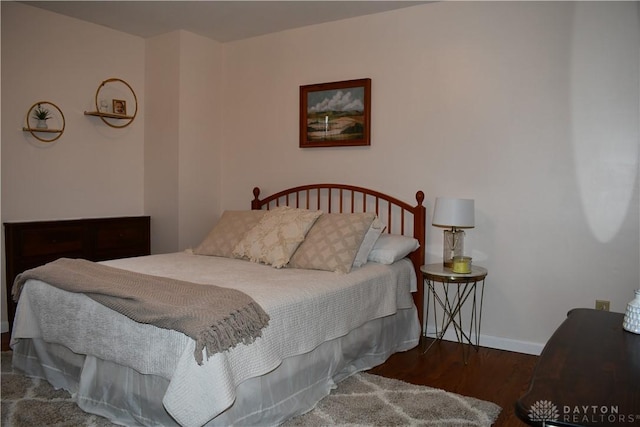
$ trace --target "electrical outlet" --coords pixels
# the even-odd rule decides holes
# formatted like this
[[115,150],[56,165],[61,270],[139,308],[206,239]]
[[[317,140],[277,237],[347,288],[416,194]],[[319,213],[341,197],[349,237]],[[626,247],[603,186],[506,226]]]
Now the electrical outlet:
[[610,301],[602,300],[596,300],[595,307],[598,310],[609,311],[610,309]]

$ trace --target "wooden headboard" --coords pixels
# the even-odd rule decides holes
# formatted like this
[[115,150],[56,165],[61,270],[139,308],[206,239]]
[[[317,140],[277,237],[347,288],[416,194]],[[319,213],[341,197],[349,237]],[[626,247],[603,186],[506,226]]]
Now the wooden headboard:
[[255,210],[274,208],[280,206],[289,206],[306,209],[319,210],[328,213],[374,212],[386,225],[386,233],[412,236],[419,241],[420,247],[409,255],[415,270],[418,284],[417,290],[413,295],[421,326],[423,321],[423,303],[424,289],[422,275],[420,268],[424,263],[425,255],[426,208],[423,206],[424,194],[421,190],[416,193],[416,205],[412,205],[396,198],[380,192],[366,188],[342,184],[311,184],[291,188],[275,193],[260,200],[260,190],[257,186],[253,190],[254,198],[251,203],[251,208]]

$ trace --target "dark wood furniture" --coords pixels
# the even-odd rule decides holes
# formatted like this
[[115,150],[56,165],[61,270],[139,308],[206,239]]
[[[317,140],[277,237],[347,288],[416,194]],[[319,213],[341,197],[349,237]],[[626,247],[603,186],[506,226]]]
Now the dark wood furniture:
[[532,377],[529,390],[516,402],[516,412],[519,418],[530,425],[585,426],[608,426],[637,425],[640,421],[640,336],[626,331],[622,327],[624,314],[591,309],[574,309],[569,312],[567,318],[556,331],[545,346]]
[[145,255],[150,254],[150,216],[134,216],[130,217],[120,217],[62,220],[26,222],[4,222],[5,238],[7,306],[9,324],[12,328],[16,305],[11,296],[11,290],[15,277],[21,272],[55,260],[62,257],[86,259],[96,261]]

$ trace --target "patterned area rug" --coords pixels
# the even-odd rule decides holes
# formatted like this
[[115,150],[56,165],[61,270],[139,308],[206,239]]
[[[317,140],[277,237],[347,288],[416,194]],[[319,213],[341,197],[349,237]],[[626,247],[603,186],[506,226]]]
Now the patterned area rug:
[[[290,420],[283,425],[288,427],[297,426],[422,426],[426,425],[441,426],[490,426],[499,415],[501,408],[493,403],[462,396],[437,389],[409,384],[401,381],[364,373],[359,373],[345,380],[310,412]],[[11,352],[2,352],[1,399],[1,425],[7,427],[56,426],[86,426],[91,427],[114,426],[107,420],[99,416],[85,413],[78,408],[66,391],[53,389],[46,381],[28,378],[12,370],[11,363]]]

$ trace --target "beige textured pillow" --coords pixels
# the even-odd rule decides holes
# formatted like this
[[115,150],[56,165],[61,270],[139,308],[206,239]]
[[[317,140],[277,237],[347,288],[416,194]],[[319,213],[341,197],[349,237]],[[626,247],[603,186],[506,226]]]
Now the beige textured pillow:
[[258,224],[267,211],[263,210],[247,210],[243,211],[225,211],[220,219],[199,246],[194,249],[194,254],[203,255],[227,257],[233,257],[232,251],[248,231]]
[[375,213],[329,213],[321,216],[312,227],[304,241],[292,257],[288,267],[307,269],[325,270],[346,273],[350,272],[353,263],[357,252],[370,226],[375,218]]
[[322,213],[321,211],[313,211],[288,207],[280,207],[268,211],[256,226],[250,230],[236,246],[233,251],[234,257],[246,258],[252,261],[267,264],[280,269],[289,262],[290,258],[304,239],[312,225]]

